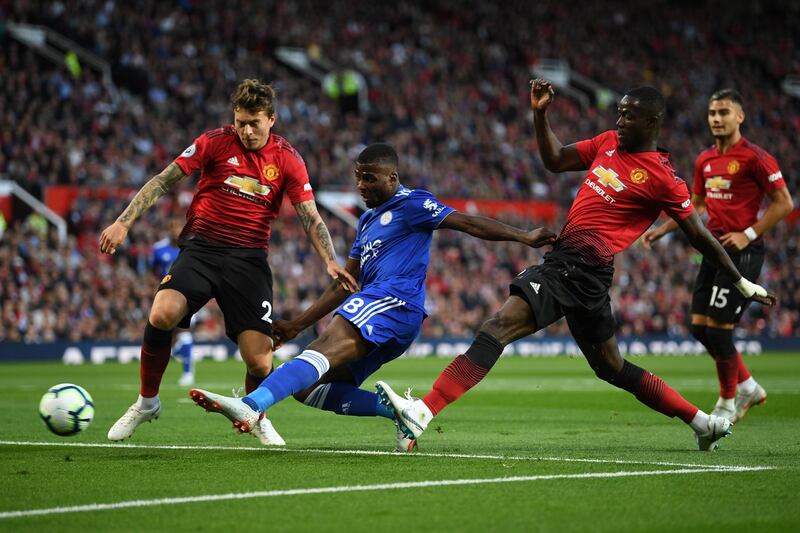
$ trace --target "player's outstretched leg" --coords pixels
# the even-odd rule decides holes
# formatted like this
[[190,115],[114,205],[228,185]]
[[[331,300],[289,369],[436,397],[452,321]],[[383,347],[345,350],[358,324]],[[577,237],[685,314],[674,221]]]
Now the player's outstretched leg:
[[158,395],[161,380],[169,360],[172,335],[171,331],[156,328],[149,321],[145,328],[144,339],[141,350],[140,369],[140,394],[137,402],[130,406],[108,431],[107,438],[112,441],[120,441],[132,436],[137,427],[145,422],[149,422],[158,418],[161,412],[161,405]]
[[712,451],[718,447],[718,440],[731,434],[733,427],[732,423],[723,417],[707,414],[689,402],[656,375],[641,368],[622,358],[617,347],[616,338],[613,336],[605,341],[593,342],[582,339],[575,339],[597,376],[615,386],[631,393],[642,403],[666,416],[679,418],[692,427],[695,433],[695,437],[699,450]]
[[376,384],[377,395],[381,398],[381,403],[392,411],[397,424],[398,436],[398,447],[402,447],[401,439],[416,440],[425,430],[434,416],[428,407],[421,399],[415,398],[410,395],[410,389],[406,392],[405,397],[398,395],[389,385],[379,380]]
[[412,398],[409,391],[405,398],[397,394],[384,382],[378,382],[376,387],[385,404],[392,407],[400,428],[406,436],[415,438],[422,434],[432,418],[480,382],[488,373],[500,357],[504,348],[508,343],[533,333],[538,329],[529,304],[521,296],[512,295],[506,301],[498,313],[485,322],[468,350],[462,355],[457,356],[439,376],[434,383],[432,390],[421,399]]
[[189,394],[191,399],[199,406],[209,412],[220,413],[230,420],[238,431],[245,433],[251,432],[259,421],[260,413],[245,403],[242,399],[234,397],[228,397],[200,389],[191,389]]

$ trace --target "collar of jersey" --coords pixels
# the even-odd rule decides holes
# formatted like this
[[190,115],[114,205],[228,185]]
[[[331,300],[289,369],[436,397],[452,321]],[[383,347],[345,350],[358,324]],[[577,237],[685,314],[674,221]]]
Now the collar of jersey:
[[379,206],[370,210],[373,215],[386,210],[396,204],[399,198],[403,198],[408,196],[408,194],[411,190],[404,186],[400,185],[397,190],[394,196]]

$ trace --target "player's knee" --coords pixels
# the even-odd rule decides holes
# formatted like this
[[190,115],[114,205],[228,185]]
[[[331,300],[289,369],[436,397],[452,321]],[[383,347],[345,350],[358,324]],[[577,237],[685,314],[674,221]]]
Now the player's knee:
[[706,334],[708,341],[708,348],[715,357],[724,358],[732,357],[737,352],[733,340],[733,333],[732,329],[727,329],[711,327],[706,327]]
[[706,325],[691,324],[689,329],[692,336],[702,344],[708,348],[708,342],[707,329]]
[[508,338],[514,338],[514,332],[519,326],[518,321],[513,317],[504,314],[500,312],[494,315],[483,323],[479,331],[495,339],[503,346],[508,343]]
[[256,378],[263,378],[269,375],[272,369],[272,363],[271,358],[267,352],[259,356],[253,357],[248,357],[245,361],[247,368],[247,373]]
[[161,330],[170,331],[175,328],[182,317],[174,316],[177,314],[164,307],[152,307],[148,320],[153,326]]

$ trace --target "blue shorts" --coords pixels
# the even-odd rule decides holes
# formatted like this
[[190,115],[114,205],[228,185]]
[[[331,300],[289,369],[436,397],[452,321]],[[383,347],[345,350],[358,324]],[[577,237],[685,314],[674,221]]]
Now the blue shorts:
[[418,335],[425,316],[423,311],[381,290],[367,290],[352,295],[335,311],[356,327],[367,342],[375,346],[363,359],[347,365],[357,385],[361,384],[365,379],[376,371],[384,364],[402,355]]

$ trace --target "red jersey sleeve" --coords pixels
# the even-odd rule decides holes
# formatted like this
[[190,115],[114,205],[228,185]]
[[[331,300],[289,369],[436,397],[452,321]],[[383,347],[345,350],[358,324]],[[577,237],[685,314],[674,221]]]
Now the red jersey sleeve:
[[284,155],[284,169],[286,173],[286,191],[292,204],[296,204],[314,199],[306,166],[300,154],[292,148]]
[[694,176],[691,193],[701,196],[705,196],[705,185],[703,177],[702,166],[702,158],[698,157],[695,162],[694,169]]
[[771,192],[781,188],[785,188],[786,186],[782,173],[775,158],[768,154],[764,154],[762,157],[758,157],[755,161],[754,170],[754,174],[761,188],[768,192]]
[[204,167],[209,158],[209,152],[211,152],[210,141],[207,136],[204,134],[195,139],[195,141],[182,152],[174,161],[186,175],[190,175]]
[[[610,145],[609,140],[614,137],[615,132],[611,131],[606,131],[592,138],[574,143],[580,157],[587,169],[591,167],[592,163],[596,157],[601,148],[606,144]],[[611,146],[611,148],[616,148],[616,146]]]
[[661,192],[659,199],[660,206],[664,212],[674,220],[681,220],[694,213],[694,208],[691,202],[688,187],[684,180],[676,177],[667,181]]

